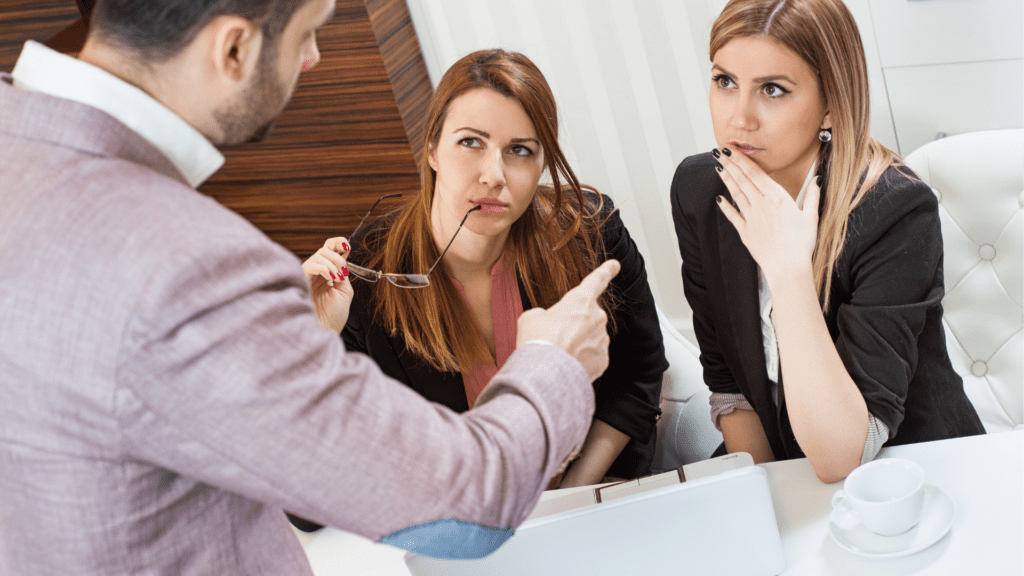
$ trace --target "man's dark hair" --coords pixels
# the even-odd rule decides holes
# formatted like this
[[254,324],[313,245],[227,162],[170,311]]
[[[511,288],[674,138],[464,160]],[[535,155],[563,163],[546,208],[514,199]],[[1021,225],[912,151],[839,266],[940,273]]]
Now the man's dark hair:
[[90,26],[104,41],[135,52],[149,61],[165,61],[177,55],[190,43],[201,29],[218,16],[233,15],[245,18],[261,28],[264,39],[262,51],[265,53],[277,44],[277,39],[297,9],[306,4],[309,0],[97,0],[90,18]]

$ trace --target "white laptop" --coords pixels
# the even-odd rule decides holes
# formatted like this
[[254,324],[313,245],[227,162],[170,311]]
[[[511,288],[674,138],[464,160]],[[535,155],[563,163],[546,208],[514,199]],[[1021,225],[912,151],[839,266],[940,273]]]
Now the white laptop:
[[[475,560],[443,560],[407,553],[406,564],[414,576],[468,576],[613,575],[617,576],[654,575],[777,576],[784,568],[782,548],[766,475],[743,454],[727,456],[725,461],[712,461],[684,467],[674,482],[665,481],[676,471],[601,489],[601,494],[594,503],[589,496],[594,490],[549,496],[503,546],[486,558]],[[701,474],[715,468],[737,468],[708,476]]]

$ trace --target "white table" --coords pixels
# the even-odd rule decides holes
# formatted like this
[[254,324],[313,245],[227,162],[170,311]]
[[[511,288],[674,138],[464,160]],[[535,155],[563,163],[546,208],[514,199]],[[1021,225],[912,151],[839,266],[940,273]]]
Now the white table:
[[866,558],[849,553],[834,543],[828,533],[832,494],[841,488],[841,483],[823,484],[816,480],[810,463],[805,459],[762,465],[767,470],[787,565],[784,575],[858,575],[887,576],[920,574],[951,575],[1021,576],[1024,572],[1024,430],[996,434],[894,447],[883,449],[878,458],[899,457],[915,461],[924,469],[927,482],[945,490],[952,496],[957,508],[956,517],[949,533],[933,546],[919,553],[902,558],[884,559]]
[[[828,533],[831,495],[841,488],[841,483],[821,484],[807,459],[763,464],[767,473],[786,560],[785,576],[848,576],[869,574],[873,576],[946,575],[1024,576],[1024,430],[989,435],[917,444],[883,449],[878,458],[899,457],[915,461],[924,469],[927,481],[949,492],[958,508],[951,532],[930,548],[904,558],[882,559],[866,558],[847,552],[834,543]],[[304,546],[316,576],[408,576],[401,550],[329,528],[310,537],[304,536]]]

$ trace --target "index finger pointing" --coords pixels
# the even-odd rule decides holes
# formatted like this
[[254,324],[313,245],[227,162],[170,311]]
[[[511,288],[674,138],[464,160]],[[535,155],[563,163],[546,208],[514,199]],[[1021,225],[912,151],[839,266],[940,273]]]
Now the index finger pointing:
[[576,288],[576,290],[591,297],[596,298],[605,290],[612,279],[619,273],[621,266],[617,260],[608,260],[585,277]]

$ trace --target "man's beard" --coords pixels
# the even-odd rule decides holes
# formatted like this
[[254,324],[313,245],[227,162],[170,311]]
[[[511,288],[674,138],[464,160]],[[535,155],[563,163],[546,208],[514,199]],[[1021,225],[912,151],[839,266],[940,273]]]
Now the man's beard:
[[279,116],[290,98],[292,90],[288,90],[281,81],[274,65],[277,50],[271,49],[261,53],[256,75],[251,83],[236,100],[227,106],[215,111],[215,118],[221,128],[223,135],[219,145],[224,146],[261,141],[270,134]]

